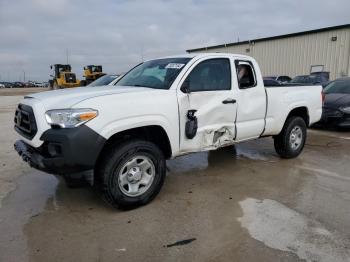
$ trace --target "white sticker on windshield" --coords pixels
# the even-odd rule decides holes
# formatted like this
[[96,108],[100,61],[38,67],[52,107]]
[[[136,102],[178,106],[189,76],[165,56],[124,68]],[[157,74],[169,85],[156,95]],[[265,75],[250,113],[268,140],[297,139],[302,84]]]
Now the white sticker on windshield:
[[171,69],[180,69],[186,64],[178,63],[170,63],[164,68]]

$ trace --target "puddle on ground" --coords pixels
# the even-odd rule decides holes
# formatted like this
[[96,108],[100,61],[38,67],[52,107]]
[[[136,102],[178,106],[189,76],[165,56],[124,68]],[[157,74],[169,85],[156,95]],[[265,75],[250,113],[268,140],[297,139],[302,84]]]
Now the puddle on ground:
[[262,242],[267,246],[271,248],[294,253],[301,259],[308,261],[321,261],[319,262],[333,261],[342,262],[349,261],[350,253],[349,249],[350,241],[342,236],[339,232],[331,232],[325,228],[322,224],[305,216],[290,208],[276,201],[268,199],[260,200],[249,198],[239,202],[243,212],[243,216],[238,219],[243,227],[247,229],[251,237]]
[[256,148],[256,145],[251,142],[246,142],[237,145],[220,148],[219,149],[206,152],[195,153],[186,155],[167,161],[167,168],[169,172],[174,173],[185,173],[197,171],[201,171],[205,170],[209,168],[218,167],[222,167],[228,164],[232,164],[235,160],[245,159],[256,160],[270,162],[277,162],[275,153],[271,153],[271,149],[266,150],[260,148]]
[[26,240],[23,231],[24,225],[33,217],[37,216],[45,207],[47,200],[55,197],[56,188],[58,184],[58,179],[51,175],[37,171],[33,171],[20,177],[17,181],[17,188],[8,195],[3,202],[3,206],[0,210],[0,230],[1,234],[0,245],[0,261],[27,261],[27,251]]
[[[18,188],[5,199],[0,214],[0,230],[3,234],[0,243],[0,261],[25,261],[28,255],[33,261],[44,261],[51,260],[62,261],[69,259],[76,261],[99,261],[103,260],[122,261],[154,260],[150,257],[144,257],[153,249],[152,255],[157,251],[161,262],[169,258],[168,252],[174,252],[179,260],[186,260],[177,252],[179,247],[166,248],[162,246],[193,238],[198,240],[182,247],[190,251],[190,255],[198,256],[198,261],[208,260],[208,255],[213,262],[216,258],[209,255],[225,252],[243,261],[255,261],[257,253],[261,260],[271,261],[270,258],[281,261],[290,261],[284,256],[300,257],[319,256],[327,252],[340,261],[345,251],[341,237],[324,226],[273,200],[259,201],[255,199],[275,199],[290,206],[296,206],[301,198],[311,206],[316,206],[315,214],[319,214],[321,209],[328,211],[329,207],[315,204],[315,195],[328,196],[322,191],[315,191],[310,197],[302,193],[314,188],[314,176],[304,168],[295,168],[299,167],[329,166],[332,161],[322,160],[312,151],[306,151],[300,158],[286,161],[279,161],[274,151],[272,140],[263,139],[213,151],[188,155],[167,162],[169,176],[161,192],[153,202],[141,208],[126,212],[117,211],[104,204],[93,190],[69,190],[53,176],[36,171],[27,174],[18,180]],[[340,202],[335,198],[333,206],[343,209],[348,206],[348,202]],[[337,151],[334,157],[345,162],[344,152]],[[345,227],[348,219],[342,219],[336,228]],[[339,212],[326,212],[332,214],[331,221],[339,216]],[[240,202],[242,209],[238,205],[239,201],[248,197],[253,200]],[[308,212],[309,208],[297,208],[303,212]],[[242,228],[236,219],[241,216]],[[341,170],[334,168],[334,172],[342,174]],[[267,159],[276,160],[276,164],[272,164]],[[313,252],[306,254],[305,248],[309,249]],[[232,252],[232,247],[237,247],[236,252]],[[316,203],[325,203],[323,199]],[[249,250],[256,250],[253,255]]]
[[237,157],[240,158],[247,158],[253,160],[270,161],[275,162],[273,161],[272,160],[272,156],[270,155],[264,154],[258,151],[253,149],[249,149],[243,148],[238,147],[236,151],[237,153]]

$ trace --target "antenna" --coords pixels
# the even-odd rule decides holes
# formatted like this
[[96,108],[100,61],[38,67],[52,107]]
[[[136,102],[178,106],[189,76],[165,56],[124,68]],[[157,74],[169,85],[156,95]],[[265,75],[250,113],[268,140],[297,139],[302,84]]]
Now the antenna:
[[68,53],[68,48],[66,48],[66,64],[69,64]]

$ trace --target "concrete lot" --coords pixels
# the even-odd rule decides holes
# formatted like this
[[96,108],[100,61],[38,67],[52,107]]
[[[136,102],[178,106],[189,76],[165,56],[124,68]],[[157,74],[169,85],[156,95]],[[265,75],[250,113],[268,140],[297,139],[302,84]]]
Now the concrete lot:
[[309,130],[307,144],[303,153],[298,159],[282,160],[274,152],[272,138],[266,138],[211,152],[188,155],[168,162],[169,171],[164,187],[156,199],[147,206],[127,212],[116,211],[101,201],[91,188],[68,189],[60,178],[29,168],[15,153],[12,146],[16,136],[12,126],[14,109],[23,94],[20,90],[12,93],[7,90],[6,97],[0,93],[0,121],[1,125],[0,144],[0,261],[300,261],[350,261],[350,133]]

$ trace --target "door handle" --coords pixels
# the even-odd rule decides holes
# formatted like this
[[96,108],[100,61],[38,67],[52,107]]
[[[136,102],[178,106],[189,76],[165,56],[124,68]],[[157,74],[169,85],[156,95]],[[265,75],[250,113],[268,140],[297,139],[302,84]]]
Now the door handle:
[[230,104],[228,103],[235,104],[236,102],[236,100],[234,99],[227,99],[221,102],[224,104]]

